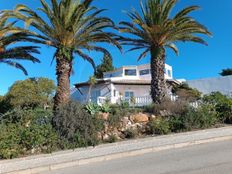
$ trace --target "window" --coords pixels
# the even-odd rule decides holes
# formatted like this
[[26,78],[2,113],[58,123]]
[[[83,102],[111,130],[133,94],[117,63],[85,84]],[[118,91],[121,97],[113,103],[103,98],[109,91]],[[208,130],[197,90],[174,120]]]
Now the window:
[[169,77],[173,77],[172,76],[171,70],[168,70],[167,73]]
[[132,91],[126,91],[125,94],[125,98],[129,98],[134,97],[134,92]]
[[136,69],[125,69],[125,75],[128,76],[136,76],[137,74]]
[[145,70],[140,70],[140,75],[146,75],[150,74],[150,69],[143,69]]
[[93,102],[97,101],[97,99],[101,94],[100,90],[94,90],[96,91],[92,91],[91,94],[91,99]]
[[115,90],[113,90],[113,96],[116,97],[117,93],[117,91]]

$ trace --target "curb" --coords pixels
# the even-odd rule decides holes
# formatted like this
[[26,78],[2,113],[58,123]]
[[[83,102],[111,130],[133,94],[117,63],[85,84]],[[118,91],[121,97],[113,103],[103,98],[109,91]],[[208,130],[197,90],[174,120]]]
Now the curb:
[[94,148],[92,147],[71,150],[49,154],[43,155],[39,155],[28,157],[10,160],[6,160],[0,161],[0,174],[39,174],[37,173],[52,171],[64,168],[73,167],[87,164],[91,163],[100,162],[127,157],[135,156],[153,152],[157,152],[167,150],[181,148],[196,145],[209,143],[230,140],[232,140],[232,126],[229,127],[219,128],[192,132],[182,133],[163,136],[148,138],[127,141],[110,144],[100,145]]

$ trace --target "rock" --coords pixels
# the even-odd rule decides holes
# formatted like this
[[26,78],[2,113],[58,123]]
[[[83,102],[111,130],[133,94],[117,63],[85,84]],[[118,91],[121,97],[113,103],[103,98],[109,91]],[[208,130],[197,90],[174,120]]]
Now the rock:
[[120,128],[119,129],[120,131],[124,131],[126,129],[130,128],[132,124],[132,123],[129,119],[128,117],[123,117],[121,120]]
[[130,120],[135,123],[144,123],[145,121],[145,123],[149,121],[149,116],[147,114],[141,113],[137,113],[139,114],[135,114],[130,116]]
[[97,132],[97,138],[98,140],[102,140],[102,133],[101,132]]
[[102,137],[102,140],[106,141],[111,137],[107,134],[104,134]]
[[105,122],[103,124],[104,128],[104,132],[107,133],[109,130],[109,123]]

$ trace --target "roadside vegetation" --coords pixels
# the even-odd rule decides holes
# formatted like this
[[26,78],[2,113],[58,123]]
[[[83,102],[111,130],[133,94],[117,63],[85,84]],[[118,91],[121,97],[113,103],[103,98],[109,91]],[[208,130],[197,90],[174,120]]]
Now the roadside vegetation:
[[[127,139],[195,130],[221,126],[232,123],[232,99],[216,92],[206,96],[184,84],[174,87],[172,92],[178,96],[175,102],[164,97],[166,87],[164,77],[165,49],[169,48],[178,53],[177,47],[173,44],[178,41],[189,41],[207,44],[198,34],[210,35],[209,30],[187,15],[199,8],[195,6],[188,7],[178,12],[171,20],[169,15],[178,0],[145,0],[144,6],[141,4],[142,13],[141,17],[136,11],[128,12],[131,22],[122,21],[118,30],[124,33],[133,35],[138,38],[126,38],[116,34],[118,28],[110,18],[100,16],[104,10],[99,10],[91,5],[93,0],[74,1],[70,0],[54,0],[48,1],[40,0],[42,7],[37,10],[33,10],[25,5],[19,5],[13,10],[6,10],[0,14],[0,63],[4,63],[20,69],[27,75],[26,69],[17,60],[27,60],[37,64],[39,60],[32,55],[40,53],[37,46],[15,46],[14,43],[29,42],[33,44],[41,44],[55,48],[54,57],[56,64],[57,87],[52,80],[44,78],[32,78],[22,81],[18,81],[13,84],[5,96],[0,96],[0,159],[9,159],[34,154],[47,153],[67,149],[73,149],[78,147],[95,146],[101,143],[110,143]],[[84,105],[74,101],[70,101],[70,79],[73,69],[73,61],[77,56],[89,62],[95,70],[94,60],[88,55],[88,51],[94,51],[103,53],[104,57],[101,65],[97,66],[95,75],[88,80],[92,87],[96,82],[96,78],[102,78],[103,72],[113,70],[111,55],[109,51],[103,47],[102,43],[114,45],[121,51],[121,45],[134,46],[130,50],[144,49],[139,59],[150,53],[152,74],[151,92],[154,104],[143,107],[130,106],[125,100],[113,105],[106,101],[102,106],[91,103]],[[27,29],[16,27],[15,22],[11,23],[6,22],[13,18],[26,24]],[[89,95],[85,101],[89,101]],[[135,99],[131,98],[132,104]],[[91,87],[88,93],[91,94]]]
[[[107,102],[102,106],[92,103],[85,105],[72,101],[58,108],[55,113],[52,111],[53,101],[51,94],[56,89],[51,80],[42,78],[37,80],[32,79],[16,82],[10,89],[8,93],[0,98],[0,133],[0,159],[7,159],[29,155],[33,154],[48,153],[59,150],[72,149],[80,147],[95,146],[101,143],[110,143],[127,139],[181,132],[224,126],[227,124],[232,124],[232,99],[225,96],[220,93],[214,93],[204,96],[199,96],[197,91],[183,85],[176,87],[175,91],[180,91],[184,98],[179,98],[174,102],[169,100],[165,100],[160,104],[153,104],[143,107],[130,107],[126,101],[116,105],[111,105]],[[20,96],[24,95],[24,85],[27,85],[27,96],[30,100]],[[42,93],[33,91],[39,88]],[[198,106],[193,105],[194,101],[198,103]],[[40,82],[46,82],[42,86]]]

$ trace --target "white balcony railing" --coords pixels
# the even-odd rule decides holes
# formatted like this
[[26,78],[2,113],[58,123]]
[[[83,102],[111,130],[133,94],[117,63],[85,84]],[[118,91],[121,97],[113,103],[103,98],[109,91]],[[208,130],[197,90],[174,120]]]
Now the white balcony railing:
[[[119,98],[117,101],[117,103],[120,103],[121,101],[125,101],[129,103],[130,106],[144,106],[148,105],[152,103],[152,99],[151,96],[139,96],[137,97],[129,97]],[[104,104],[107,100],[110,101],[112,101],[109,98],[105,97],[98,97],[97,100],[97,104],[100,105]],[[173,95],[170,95],[170,99],[173,101],[176,101],[177,100],[177,96]]]

